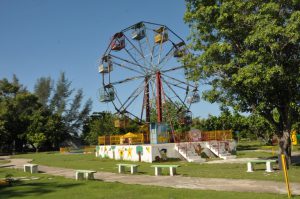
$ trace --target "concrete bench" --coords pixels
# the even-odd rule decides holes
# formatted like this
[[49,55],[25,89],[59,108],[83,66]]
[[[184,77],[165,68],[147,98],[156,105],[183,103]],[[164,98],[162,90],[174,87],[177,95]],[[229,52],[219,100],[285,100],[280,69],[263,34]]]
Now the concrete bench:
[[155,176],[163,175],[162,174],[162,168],[169,168],[170,170],[169,174],[171,175],[169,176],[174,176],[172,175],[176,174],[176,168],[181,167],[178,165],[154,165],[150,166],[155,168]]
[[266,163],[266,170],[264,171],[269,172],[273,172],[273,169],[271,164],[276,162],[276,160],[251,160],[247,162],[247,172],[253,172],[253,164],[256,163]]
[[125,173],[125,169],[126,167],[130,168],[131,174],[137,173],[137,169],[139,165],[133,164],[117,164],[118,166],[118,172],[121,173]]
[[37,173],[38,173],[38,165],[36,164],[25,164],[23,165],[24,169],[24,172]]
[[90,180],[94,179],[94,173],[96,173],[96,171],[86,170],[76,170],[76,172],[75,176],[76,180],[81,180],[85,179],[86,180]]

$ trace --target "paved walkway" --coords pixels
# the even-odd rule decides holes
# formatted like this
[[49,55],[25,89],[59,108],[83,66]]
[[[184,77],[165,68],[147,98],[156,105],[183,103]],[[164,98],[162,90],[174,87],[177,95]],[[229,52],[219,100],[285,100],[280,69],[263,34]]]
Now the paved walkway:
[[[285,183],[270,181],[229,179],[205,178],[192,177],[174,176],[159,176],[139,175],[121,174],[106,172],[97,172],[95,175],[95,179],[107,182],[118,182],[126,184],[133,184],[148,185],[178,188],[192,189],[205,190],[228,191],[251,192],[265,193],[286,194],[286,188]],[[70,169],[62,168],[39,165],[39,171],[52,175],[61,176],[68,178],[74,178],[75,174],[75,169]],[[30,162],[30,159],[11,159],[10,158],[11,162],[0,167],[4,167],[22,169],[24,164]],[[291,183],[291,187],[293,195],[300,195],[300,183]]]

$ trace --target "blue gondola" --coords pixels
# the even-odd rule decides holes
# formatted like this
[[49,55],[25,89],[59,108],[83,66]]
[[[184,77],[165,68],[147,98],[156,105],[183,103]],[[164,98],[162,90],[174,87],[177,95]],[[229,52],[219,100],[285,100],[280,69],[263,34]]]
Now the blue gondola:
[[99,66],[99,73],[108,73],[112,71],[113,69],[112,60],[111,62],[111,57],[109,56],[103,56],[102,61],[102,62]]
[[187,52],[186,47],[184,42],[181,42],[179,43],[174,46],[175,47],[174,54],[173,52],[174,57],[178,58],[183,56],[187,54]]
[[140,40],[144,38],[146,35],[145,25],[141,22],[139,23],[135,25],[134,25],[132,33],[132,39],[136,40]]
[[114,100],[115,98],[115,94],[114,87],[110,84],[106,85],[105,86],[100,88],[100,102],[110,102]]

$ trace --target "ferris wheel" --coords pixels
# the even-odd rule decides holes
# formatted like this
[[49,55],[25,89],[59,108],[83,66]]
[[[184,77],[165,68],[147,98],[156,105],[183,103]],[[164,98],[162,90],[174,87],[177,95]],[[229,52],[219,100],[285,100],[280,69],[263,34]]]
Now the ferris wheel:
[[[199,101],[198,86],[196,82],[189,80],[190,73],[188,68],[181,62],[182,57],[188,53],[184,40],[178,36],[175,32],[165,25],[147,22],[139,22],[114,34],[111,39],[101,59],[99,67],[99,72],[102,77],[102,86],[100,89],[100,102],[111,103],[118,114],[126,114],[138,119],[139,121],[148,123],[153,122],[168,122],[163,120],[164,106],[167,102],[173,104],[176,108],[179,114],[183,119],[184,123],[191,123],[191,118],[190,105]],[[157,121],[150,121],[150,111],[155,109]]]

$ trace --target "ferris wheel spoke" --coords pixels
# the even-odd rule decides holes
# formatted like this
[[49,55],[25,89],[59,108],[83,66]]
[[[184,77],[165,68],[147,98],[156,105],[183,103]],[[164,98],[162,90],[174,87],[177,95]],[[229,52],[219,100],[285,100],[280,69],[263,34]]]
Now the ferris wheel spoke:
[[142,56],[144,59],[144,65],[146,65],[146,60],[144,52],[142,48],[142,44],[141,44],[140,40],[138,40],[138,44],[141,54],[142,52]]
[[128,103],[124,109],[127,110],[127,109],[136,99],[142,92],[144,89],[143,87],[142,89],[140,89],[138,93],[134,96],[133,97],[129,103]]
[[161,70],[166,67],[166,65],[168,62],[173,56],[172,52],[171,54],[170,54],[165,58],[164,63],[163,61],[160,65],[160,68]]
[[166,53],[158,64],[159,65],[163,63],[165,61],[163,60],[167,60],[165,59],[171,56],[169,55],[173,55],[170,53],[173,51],[174,47],[174,46]]
[[153,64],[153,57],[154,49],[155,45],[152,45],[151,47],[150,41],[147,33],[146,36],[146,41],[150,55],[150,59],[151,67],[155,66]]
[[[122,103],[116,91],[115,93],[116,98],[121,106]],[[113,101],[112,100],[112,102],[113,102]]]
[[163,93],[164,95],[168,100],[169,101],[175,106],[178,110],[182,108],[177,105],[179,104],[177,104],[173,101],[171,97],[169,97],[165,92]]
[[109,55],[112,57],[120,60],[133,65],[140,67],[140,68],[144,70],[142,70],[144,73],[147,68],[143,66],[138,63],[132,62],[128,60],[114,55]]
[[152,92],[153,97],[156,99],[156,95],[155,86],[154,87],[155,83],[155,80],[152,80],[148,83],[150,83],[150,85]]
[[[130,43],[133,48],[133,50],[134,48],[136,52],[142,57],[144,61],[148,62],[148,64],[152,64],[150,63],[149,63],[147,59],[145,57],[142,51],[141,51],[128,39],[125,35],[125,39]],[[136,62],[138,62],[137,59]],[[128,52],[129,54],[129,51]]]
[[171,77],[165,74],[162,74],[162,76],[166,77],[173,80],[181,83],[189,86],[195,89],[197,88],[197,87],[187,82],[182,81],[178,79]]
[[188,89],[181,86],[180,85],[169,82],[168,83],[173,86],[184,90],[188,90]]
[[136,64],[138,66],[142,69],[143,72],[146,72],[147,70],[146,71],[144,66],[143,68],[142,66],[136,59],[132,54],[127,48],[124,48],[127,53],[130,57]]
[[[159,45],[158,55],[157,64],[158,66],[160,62],[161,53],[163,48],[162,47],[163,41],[162,39]],[[161,33],[164,34],[164,31]]]
[[183,69],[185,67],[183,66],[177,66],[179,67],[174,67],[169,69],[163,70],[160,71],[163,73],[176,71],[175,70]]
[[136,77],[132,77],[124,79],[119,81],[109,83],[112,85],[120,84],[135,80],[146,77],[144,76],[134,76]]
[[184,100],[182,100],[178,94],[176,92],[170,85],[167,81],[166,82],[164,78],[161,78],[162,80],[174,94],[186,108],[188,108],[185,104]]
[[123,68],[125,68],[129,70],[133,71],[142,75],[144,75],[144,73],[142,73],[142,72],[129,67],[130,66],[124,66],[126,65],[122,64],[116,62],[112,62],[113,64]]
[[126,110],[126,108],[124,108],[125,106],[129,101],[130,100],[136,96],[137,96],[137,93],[139,93],[144,90],[143,89],[144,80],[131,94],[125,101],[122,105],[122,102],[121,105],[120,110]]
[[[127,109],[136,99],[142,92],[143,90],[144,92],[145,87],[140,87],[140,88],[136,95],[134,96],[133,97],[131,100],[124,109],[124,110],[128,110]],[[148,84],[150,80],[149,80],[145,83]]]

